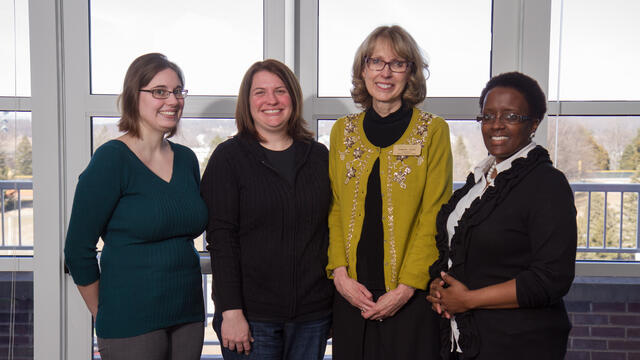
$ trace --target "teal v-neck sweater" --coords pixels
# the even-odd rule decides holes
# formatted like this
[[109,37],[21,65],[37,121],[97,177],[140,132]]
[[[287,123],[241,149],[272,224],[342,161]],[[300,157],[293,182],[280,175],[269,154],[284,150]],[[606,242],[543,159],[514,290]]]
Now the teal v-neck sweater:
[[[168,183],[148,169],[123,142],[113,139],[97,149],[88,166],[79,178],[65,245],[65,261],[76,284],[85,286],[100,280],[98,312],[95,325],[97,336],[103,338],[129,337],[178,324],[205,320],[199,256],[193,245],[193,239],[202,233],[207,221],[207,208],[199,193],[199,167],[194,152],[183,146],[170,142],[174,155],[172,178]],[[100,236],[104,242],[99,268],[96,257],[96,244]]]

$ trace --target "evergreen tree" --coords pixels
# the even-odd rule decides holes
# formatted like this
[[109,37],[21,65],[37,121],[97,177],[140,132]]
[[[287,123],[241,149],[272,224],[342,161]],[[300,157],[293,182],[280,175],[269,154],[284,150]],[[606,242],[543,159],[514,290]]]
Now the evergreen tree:
[[631,141],[625,148],[622,155],[620,160],[620,164],[619,168],[622,170],[636,170],[640,162],[640,128],[635,137]]
[[[625,193],[623,196],[623,216],[622,245],[623,248],[634,248],[636,241],[636,232],[638,197],[637,193]],[[633,260],[633,254],[619,254],[618,259],[621,260]]]
[[9,168],[7,156],[5,152],[1,151],[0,152],[0,180],[2,180],[7,179],[8,175],[8,168]]
[[17,147],[16,152],[16,172],[22,175],[32,175],[32,147],[31,143],[27,137],[23,136],[20,142]]
[[[605,228],[604,219],[604,193],[593,192],[591,196],[591,202],[589,228],[589,247],[594,248],[603,247],[603,241]],[[606,239],[608,248],[618,247],[619,231],[619,211],[611,206],[609,200],[607,204],[606,229]],[[580,252],[577,259],[590,259],[611,260],[618,259],[618,254],[614,253],[590,253]],[[586,226],[587,222],[584,215],[577,218],[578,224],[579,241],[577,245],[583,247],[587,245],[584,239],[586,239]]]
[[[580,124],[567,123],[561,127],[558,134],[558,146],[559,150],[555,165],[562,170],[570,181],[582,181],[585,171],[610,170],[610,165],[609,154],[605,148],[599,144],[590,131]],[[553,154],[555,143],[554,138],[550,143],[550,153]]]
[[592,151],[593,155],[593,170],[610,170],[610,165],[609,154],[603,146],[598,143],[591,133],[585,130],[587,142],[588,145]]

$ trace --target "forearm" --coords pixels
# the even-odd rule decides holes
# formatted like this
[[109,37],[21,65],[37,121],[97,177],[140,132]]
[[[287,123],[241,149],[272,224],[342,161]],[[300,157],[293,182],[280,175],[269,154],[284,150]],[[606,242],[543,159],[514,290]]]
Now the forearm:
[[474,290],[469,291],[467,299],[467,307],[470,309],[501,309],[518,308],[519,306],[516,293],[516,280],[513,279],[508,281]]
[[240,309],[244,308],[244,300],[242,287],[243,283],[241,267],[239,255],[237,249],[228,248],[216,246],[210,249],[213,280],[213,290],[215,294],[216,306],[216,310],[224,311],[234,309]]
[[88,285],[82,286],[84,285],[76,285],[87,307],[91,313],[94,318],[96,317],[98,308],[99,280]]

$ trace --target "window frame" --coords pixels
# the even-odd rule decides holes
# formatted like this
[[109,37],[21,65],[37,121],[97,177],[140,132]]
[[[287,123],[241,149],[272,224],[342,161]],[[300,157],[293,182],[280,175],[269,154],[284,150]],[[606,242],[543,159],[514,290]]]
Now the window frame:
[[[30,96],[12,96],[4,95],[0,97],[0,111],[17,112],[32,112],[32,100]],[[31,256],[12,257],[8,256],[0,256],[0,271],[33,271],[33,257]]]
[[[118,116],[115,95],[91,95],[89,80],[89,25],[88,0],[29,0],[32,97],[0,97],[0,108],[12,111],[32,111],[34,187],[37,191],[37,198],[34,202],[34,259],[20,259],[20,265],[34,270],[34,358],[85,360],[92,350],[91,318],[71,279],[63,270],[63,246],[77,178],[88,162],[91,154],[91,116]],[[304,115],[315,133],[318,120],[336,118],[359,110],[348,97],[336,98],[319,98],[317,94],[318,1],[264,0],[264,57],[282,60],[299,76],[304,96]],[[493,0],[491,75],[518,69],[536,78],[544,89],[548,89],[551,0]],[[640,102],[560,102],[549,102],[549,113],[564,115],[640,115]],[[189,96],[183,117],[234,117],[236,96]],[[449,119],[473,119],[478,111],[478,97],[466,98],[428,98],[423,108]],[[577,275],[612,276],[640,276],[640,263],[629,264],[580,262],[576,266]],[[546,146],[547,120],[541,124],[535,141]],[[10,269],[6,259],[0,259],[0,269]]]
[[[65,359],[85,359],[93,354],[91,315],[86,311],[81,311],[85,306],[70,276],[63,271],[64,236],[70,215],[77,178],[91,158],[91,118],[95,116],[120,116],[116,107],[117,95],[97,95],[90,92],[89,0],[30,0],[31,59],[33,108],[34,138],[38,144],[33,146],[34,171],[42,181],[35,181],[38,185],[38,201],[35,205],[34,236],[38,239],[53,238],[53,241],[34,241],[35,254],[57,254],[47,257],[34,257],[34,311],[38,319],[34,326],[34,358]],[[285,30],[292,31],[293,0],[263,0],[263,23],[264,58],[276,58],[286,63],[293,61],[291,36],[285,36]],[[236,96],[218,96],[199,95],[189,96],[183,117],[234,118]]]

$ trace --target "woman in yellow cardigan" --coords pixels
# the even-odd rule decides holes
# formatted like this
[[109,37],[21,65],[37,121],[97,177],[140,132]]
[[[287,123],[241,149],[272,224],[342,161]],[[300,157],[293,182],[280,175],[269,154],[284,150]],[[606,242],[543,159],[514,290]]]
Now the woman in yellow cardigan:
[[415,108],[427,96],[424,70],[428,67],[414,39],[400,26],[384,26],[375,29],[359,47],[353,64],[352,97],[365,111],[339,119],[332,129],[329,166],[333,193],[333,201],[329,217],[330,235],[328,274],[334,281],[337,291],[334,303],[333,334],[333,359],[410,359],[437,358],[439,350],[438,322],[428,303],[424,301],[426,287],[429,280],[428,266],[438,257],[435,242],[435,218],[441,206],[450,196],[452,184],[452,163],[448,126],[442,118]]

